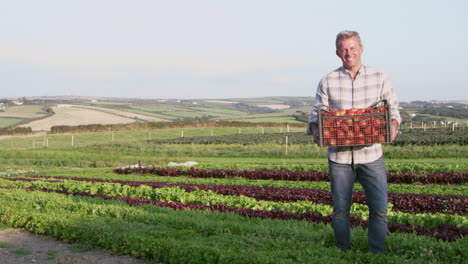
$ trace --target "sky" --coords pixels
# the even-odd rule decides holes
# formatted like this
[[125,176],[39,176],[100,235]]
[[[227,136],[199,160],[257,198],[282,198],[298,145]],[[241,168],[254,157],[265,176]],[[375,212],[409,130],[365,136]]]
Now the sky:
[[341,66],[341,61],[335,54],[335,37],[342,30],[355,30],[359,32],[364,46],[363,63],[387,72],[400,101],[431,100],[468,100],[468,54],[466,46],[468,39],[468,0],[398,0],[386,1],[364,0],[347,1],[329,0],[325,1],[301,0],[171,0],[40,0],[0,0],[0,98],[31,96],[93,96],[159,99],[216,99],[275,96],[314,96],[318,82],[327,73]]

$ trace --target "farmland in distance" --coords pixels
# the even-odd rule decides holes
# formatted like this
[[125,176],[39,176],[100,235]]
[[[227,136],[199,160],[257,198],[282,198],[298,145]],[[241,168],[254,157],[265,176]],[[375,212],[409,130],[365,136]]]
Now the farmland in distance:
[[[51,235],[62,240],[112,251],[116,254],[132,255],[148,262],[178,263],[466,263],[468,216],[467,208],[468,148],[463,131],[468,129],[461,125],[455,127],[445,124],[432,128],[430,123],[425,127],[403,127],[399,143],[384,145],[384,154],[389,174],[389,189],[392,199],[389,208],[389,234],[385,255],[372,255],[367,252],[367,210],[362,199],[362,188],[358,182],[354,188],[356,202],[353,206],[352,250],[345,254],[334,248],[333,234],[329,221],[331,213],[329,190],[326,149],[315,145],[304,133],[306,124],[300,121],[301,112],[308,112],[311,105],[289,102],[287,109],[265,109],[262,105],[285,105],[290,98],[211,100],[216,102],[162,102],[151,104],[144,100],[138,103],[127,101],[85,101],[79,109],[97,111],[129,119],[130,124],[74,127],[74,122],[65,124],[70,127],[67,133],[54,132],[37,135],[19,135],[0,139],[0,161],[3,165],[0,171],[0,218],[3,225],[24,228],[34,233]],[[124,116],[123,112],[165,119],[161,122],[146,122],[143,117]],[[189,161],[198,162],[193,167],[171,166],[170,162],[182,164]]]

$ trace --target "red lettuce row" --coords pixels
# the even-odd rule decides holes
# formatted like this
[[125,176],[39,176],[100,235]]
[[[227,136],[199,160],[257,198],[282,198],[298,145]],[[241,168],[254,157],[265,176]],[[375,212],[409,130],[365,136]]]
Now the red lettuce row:
[[[234,185],[189,184],[176,183],[158,182],[131,181],[83,178],[57,176],[53,177],[49,176],[40,176],[36,175],[31,177],[40,178],[66,179],[78,181],[104,182],[117,183],[134,187],[145,185],[155,188],[170,187],[179,187],[189,192],[193,191],[197,189],[204,190],[210,190],[219,194],[226,195],[242,195],[261,200],[281,202],[310,201],[316,203],[329,205],[333,205],[333,198],[331,192],[319,189],[310,189],[279,187],[269,187]],[[388,193],[388,201],[394,205],[392,210],[414,214],[421,213],[433,213],[456,214],[465,216],[468,215],[468,196],[452,195],[393,193]],[[367,204],[364,191],[358,192],[353,192],[353,202],[361,204]],[[10,180],[20,180],[23,178],[10,178]]]
[[[223,212],[231,212],[248,217],[254,217],[266,219],[297,220],[305,220],[314,223],[319,223],[332,224],[333,215],[324,216],[316,212],[296,213],[275,210],[271,211],[247,209],[244,208],[230,207],[223,205],[209,205],[191,204],[176,202],[153,201],[145,198],[139,198],[115,196],[111,196],[100,194],[92,194],[85,192],[75,192],[71,193],[63,190],[43,189],[26,189],[32,191],[56,192],[69,195],[75,195],[93,197],[99,197],[105,199],[114,199],[122,201],[133,206],[140,206],[149,204],[154,206],[171,208],[175,210],[205,210]],[[419,235],[431,236],[446,241],[452,241],[468,236],[468,229],[466,228],[444,224],[431,228],[414,225],[402,224],[391,222],[388,226],[389,232],[412,233]],[[350,220],[352,227],[361,227],[365,229],[368,227],[368,221],[359,219],[357,216],[351,216]]]
[[[170,176],[174,177],[181,176],[186,176],[198,178],[223,178],[240,177],[248,179],[261,179],[276,180],[299,181],[329,181],[329,176],[328,172],[308,171],[269,170],[266,169],[254,170],[226,170],[218,169],[210,170],[190,168],[190,169],[171,168],[145,167],[140,166],[129,168],[131,167],[113,169],[116,174],[130,174],[134,173],[145,174],[153,174],[163,176]],[[431,173],[422,175],[413,173],[388,173],[388,183],[414,183],[416,182],[424,184],[462,184],[468,182],[468,173],[458,173],[453,172],[449,173]]]

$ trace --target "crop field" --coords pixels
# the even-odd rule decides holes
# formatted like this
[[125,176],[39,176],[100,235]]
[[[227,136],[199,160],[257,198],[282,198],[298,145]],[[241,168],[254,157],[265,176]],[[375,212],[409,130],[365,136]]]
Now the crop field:
[[9,117],[28,118],[35,118],[40,117],[46,115],[46,113],[42,110],[42,106],[40,105],[15,105],[17,106],[12,106],[7,108],[5,112],[0,112],[0,117]]
[[73,107],[89,109],[100,111],[106,113],[113,114],[119,116],[142,120],[146,121],[155,122],[162,121],[166,121],[164,120],[159,118],[155,118],[147,115],[131,113],[132,112],[123,111],[118,109],[104,108],[100,107],[86,106],[77,105]]
[[7,127],[18,123],[22,121],[24,119],[14,118],[0,118],[0,128]]
[[[385,254],[373,255],[367,252],[368,212],[362,186],[357,182],[354,187],[352,213],[352,249],[345,253],[335,248],[331,225],[332,213],[332,199],[330,191],[326,149],[312,144],[312,139],[301,132],[287,131],[287,127],[201,127],[83,133],[52,134],[34,137],[12,137],[0,139],[0,220],[3,225],[27,229],[33,233],[51,235],[59,239],[91,248],[105,248],[116,254],[131,255],[152,262],[171,263],[466,263],[468,259],[468,144],[464,130],[403,130],[396,143],[384,145],[384,157],[387,164],[389,192],[389,232]],[[170,166],[169,162],[183,163],[188,161],[198,162],[192,167]]]
[[279,123],[295,123],[299,124],[303,122],[301,122],[296,120],[292,117],[290,116],[281,116],[273,117],[275,116],[271,117],[246,117],[241,120],[246,121],[248,121],[254,123],[274,122]]
[[149,121],[162,121],[162,119],[143,115],[110,109],[95,107],[63,105],[52,107],[55,114],[44,119],[37,120],[21,125],[21,127],[31,127],[33,131],[49,131],[52,126],[63,125],[76,125],[99,124],[108,124],[131,123],[136,121],[137,119]]
[[132,105],[127,111],[133,111],[138,110],[147,112],[157,116],[164,116],[170,119],[174,119],[182,117],[192,117],[211,116],[217,118],[231,118],[235,117],[244,116],[248,114],[237,110],[211,106],[202,107],[198,106],[185,106],[163,105],[141,105],[143,106]]

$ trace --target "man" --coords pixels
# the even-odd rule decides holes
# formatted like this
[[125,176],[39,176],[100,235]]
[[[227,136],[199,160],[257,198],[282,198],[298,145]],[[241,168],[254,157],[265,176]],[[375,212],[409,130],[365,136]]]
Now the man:
[[[328,153],[331,187],[332,194],[334,199],[333,208],[333,227],[336,246],[345,251],[349,249],[351,241],[350,232],[350,209],[352,202],[352,190],[356,177],[364,189],[369,209],[368,244],[369,251],[373,253],[380,253],[384,252],[387,233],[387,177],[382,155],[382,148],[381,143],[363,146],[337,147],[328,147]],[[336,37],[336,55],[342,60],[342,66],[322,78],[318,86],[315,100],[308,128],[308,133],[313,135],[315,143],[319,144],[319,136],[317,110],[319,105],[324,105],[332,109],[366,108],[384,99],[388,101],[390,106],[392,131],[391,140],[396,137],[398,126],[401,121],[398,109],[398,100],[393,91],[392,86],[385,73],[374,68],[363,65],[361,61],[361,56],[363,49],[359,34],[354,31],[342,31]]]

